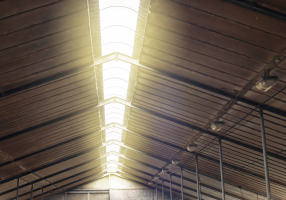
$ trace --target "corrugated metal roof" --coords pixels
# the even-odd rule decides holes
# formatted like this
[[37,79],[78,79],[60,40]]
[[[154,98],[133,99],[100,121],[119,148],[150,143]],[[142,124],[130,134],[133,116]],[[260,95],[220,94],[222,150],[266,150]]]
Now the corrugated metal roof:
[[[221,199],[221,194],[218,143],[215,137],[222,133],[225,139],[222,140],[226,195],[227,199],[256,199],[259,193],[259,199],[266,199],[263,158],[262,154],[259,112],[254,106],[238,100],[243,98],[252,102],[261,103],[275,109],[264,110],[264,114],[268,160],[272,197],[276,199],[285,199],[285,170],[286,158],[285,145],[286,139],[285,134],[286,108],[284,88],[286,84],[285,56],[286,42],[285,3],[278,0],[272,1],[258,0],[251,4],[246,1],[230,0],[224,1],[174,0],[141,0],[139,10],[133,56],[140,64],[209,86],[212,90],[168,77],[132,64],[127,96],[126,100],[134,107],[126,106],[123,127],[123,142],[125,146],[120,149],[118,169],[124,177],[143,183],[150,180],[164,168],[168,167],[173,174],[174,189],[180,191],[179,168],[169,164],[172,159],[178,157],[184,168],[184,191],[191,200],[196,195],[195,154],[184,151],[188,145],[195,142],[198,146],[198,159],[203,199]],[[79,0],[61,1],[53,0],[16,2],[11,0],[0,2],[0,109],[0,182],[1,186],[0,199],[9,199],[14,197],[18,176],[20,180],[20,199],[29,199],[30,183],[34,184],[34,196],[40,195],[43,187],[46,196],[50,191],[55,194],[92,180],[101,177],[107,161],[105,147],[104,131],[105,123],[103,107],[97,107],[103,99],[103,84],[101,64],[93,69],[93,60],[101,55],[98,0]],[[279,82],[265,94],[253,86],[264,74],[279,76]],[[211,123],[219,118],[227,124],[218,133],[210,130]],[[169,183],[165,181],[165,190],[169,191]],[[167,180],[169,175],[160,175]],[[152,114],[143,110],[152,110]]]

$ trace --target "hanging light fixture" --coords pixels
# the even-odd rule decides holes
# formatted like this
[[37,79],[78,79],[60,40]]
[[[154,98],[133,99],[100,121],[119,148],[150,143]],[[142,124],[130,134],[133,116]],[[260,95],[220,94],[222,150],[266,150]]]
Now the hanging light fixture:
[[264,76],[266,77],[262,77],[255,85],[256,88],[261,91],[265,92],[267,91],[275,85],[276,85],[279,79],[278,76]]
[[177,165],[178,164],[180,160],[177,158],[175,159],[173,159],[172,162],[173,165]]
[[197,148],[197,144],[190,144],[187,148],[188,151],[191,152],[195,151]]
[[146,183],[149,185],[152,185],[154,183],[150,181]]
[[166,169],[162,169],[162,173],[167,173],[168,171],[168,169],[164,168]]
[[220,121],[216,121],[212,123],[214,124],[211,125],[211,129],[215,131],[219,131],[220,129],[224,127],[225,123],[226,122]]
[[154,175],[154,179],[157,180],[160,178],[157,174],[155,177]]

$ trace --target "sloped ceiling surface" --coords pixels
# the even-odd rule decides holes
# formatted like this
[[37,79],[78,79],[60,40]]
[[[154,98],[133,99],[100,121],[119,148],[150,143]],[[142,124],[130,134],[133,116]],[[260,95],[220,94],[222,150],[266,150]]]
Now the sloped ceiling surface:
[[[255,106],[263,103],[269,169],[272,197],[276,199],[286,199],[285,166],[286,162],[285,147],[286,142],[285,129],[286,112],[285,93],[285,71],[286,24],[282,10],[285,3],[278,1],[254,1],[262,7],[252,7],[245,1],[154,0],[141,2],[138,17],[134,56],[140,64],[153,69],[153,71],[132,65],[127,97],[132,106],[126,107],[122,144],[119,151],[118,170],[122,177],[135,180],[145,184],[152,180],[161,188],[161,180],[152,179],[158,174],[164,179],[165,189],[169,187],[169,174],[160,173],[163,167],[173,173],[174,192],[180,196],[180,168],[170,164],[171,160],[178,157],[183,168],[185,199],[196,199],[195,153],[187,152],[186,146],[196,142],[202,194],[202,199],[222,199],[221,194],[218,141],[216,137],[223,133],[222,139],[225,185],[227,199],[266,199],[264,171],[262,152],[259,113]],[[103,99],[101,66],[93,67],[94,58],[100,55],[98,11],[87,9],[98,7],[98,1],[74,0],[24,0],[20,2],[13,0],[0,1],[0,127],[0,182],[1,186],[0,199],[12,199],[16,197],[17,178],[19,178],[19,199],[29,199],[32,183],[35,199],[40,199],[43,187],[44,196],[65,191],[103,176],[107,165],[104,135],[104,122],[103,111],[100,104]],[[279,77],[278,83],[264,94],[253,86],[266,73]],[[218,132],[211,131],[210,126],[215,120],[222,120],[227,124]],[[163,71],[175,76],[169,77],[156,72]],[[185,81],[181,81],[173,77],[181,77]]]

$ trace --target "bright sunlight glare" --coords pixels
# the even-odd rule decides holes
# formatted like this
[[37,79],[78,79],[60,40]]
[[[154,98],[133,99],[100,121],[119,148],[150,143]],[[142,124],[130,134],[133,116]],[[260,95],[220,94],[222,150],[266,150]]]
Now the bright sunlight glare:
[[115,161],[118,162],[118,156],[114,155],[111,155],[107,156],[107,162],[111,161]]
[[[99,0],[100,14],[101,38],[102,56],[117,52],[122,53],[132,57],[133,51],[139,5],[140,1],[138,0]],[[130,70],[130,64],[120,61],[112,61],[102,65],[103,76],[104,98],[105,99],[116,97],[127,100],[126,99],[129,82]],[[116,103],[105,105],[105,124],[116,123],[123,125],[123,121],[125,109],[124,105]],[[105,131],[106,141],[115,140],[121,141],[122,130],[117,128],[110,128]],[[119,153],[120,146],[113,144],[106,146],[106,153],[114,151]],[[112,155],[107,156],[107,161],[118,161],[118,156]],[[117,164],[109,164],[106,168],[117,168]],[[117,171],[115,170],[112,169],[112,173]]]
[[122,131],[121,129],[117,128],[110,128],[105,130],[106,134],[106,141],[114,140],[121,141]]

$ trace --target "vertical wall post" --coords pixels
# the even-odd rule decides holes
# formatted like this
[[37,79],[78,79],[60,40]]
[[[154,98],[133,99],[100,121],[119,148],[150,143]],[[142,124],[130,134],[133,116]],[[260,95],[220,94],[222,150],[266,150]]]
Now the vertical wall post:
[[198,163],[198,156],[196,153],[196,173],[197,187],[197,199],[200,200],[200,191],[199,178]]
[[162,178],[162,200],[164,200],[164,180]]
[[17,180],[17,189],[16,200],[18,200],[19,190],[19,177]]
[[43,189],[42,187],[42,192],[41,197],[42,195],[42,200],[43,200]]
[[181,190],[182,200],[184,199],[183,185],[183,174],[182,169],[183,169],[181,166]]
[[156,200],[158,200],[158,192],[157,183],[156,186]]
[[267,200],[271,200],[271,195],[269,179],[268,163],[267,156],[266,142],[265,133],[264,124],[263,109],[261,108],[259,109],[260,113],[261,130],[262,143],[263,151],[264,164],[265,174],[266,185],[267,195]]
[[51,191],[50,193],[50,200],[51,200]]
[[31,186],[31,193],[30,200],[33,200],[33,183]]
[[170,200],[172,200],[172,174],[170,174]]
[[222,200],[225,200],[225,194],[224,179],[223,164],[222,150],[221,139],[222,138],[218,138],[219,145],[219,149],[220,165],[221,180],[222,196]]

